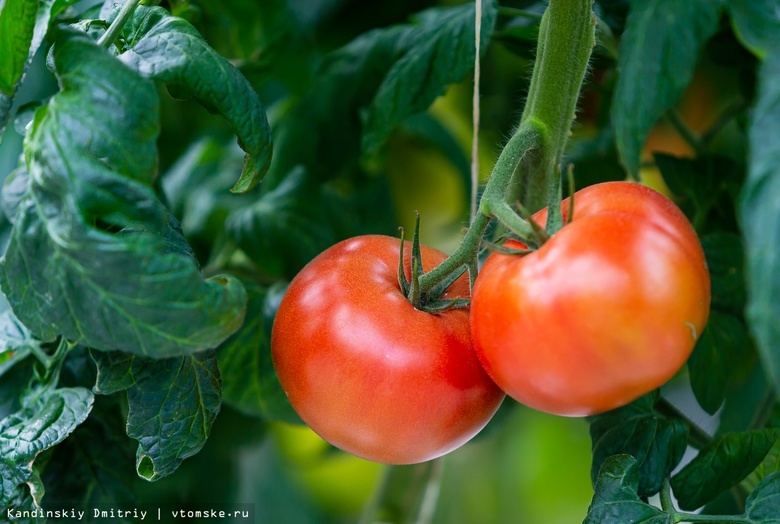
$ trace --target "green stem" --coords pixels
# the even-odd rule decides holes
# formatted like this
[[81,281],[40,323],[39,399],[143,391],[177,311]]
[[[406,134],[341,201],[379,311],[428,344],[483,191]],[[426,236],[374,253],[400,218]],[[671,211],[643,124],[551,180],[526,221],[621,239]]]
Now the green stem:
[[593,14],[592,7],[593,0],[551,0],[540,24],[538,48],[527,100],[520,124],[535,123],[543,130],[540,155],[529,169],[515,174],[518,179],[520,191],[518,198],[532,213],[545,206],[555,164],[561,162],[575,115],[576,105],[595,41],[596,19]]
[[432,461],[430,475],[426,484],[425,489],[415,524],[429,524],[433,522],[439,497],[443,475],[444,463],[444,457],[440,457]]
[[662,488],[659,494],[662,509],[669,513],[676,513],[672,499],[671,494],[671,490],[670,481],[668,477],[663,480]]
[[383,470],[371,498],[364,508],[360,518],[357,524],[370,524],[376,521],[375,517],[384,498],[390,483],[390,478],[392,466],[386,465]]
[[671,488],[668,476],[663,482],[662,488],[659,494],[662,509],[671,516],[674,523],[698,523],[721,524],[730,524],[734,523],[751,524],[751,521],[742,516],[728,515],[714,515],[692,514],[677,511],[673,503],[671,493]]
[[672,109],[665,114],[668,120],[680,135],[694,150],[697,156],[704,156],[706,153],[706,148],[700,137],[692,130],[685,123],[677,110]]
[[127,0],[114,20],[108,29],[99,39],[97,43],[98,45],[107,49],[112,45],[126,23],[132,16],[136,8],[142,0]]
[[749,104],[744,100],[740,99],[729,106],[721,113],[714,125],[709,128],[701,137],[701,142],[706,145],[710,143],[732,120],[749,107]]
[[[502,151],[495,165],[480,202],[480,209],[455,252],[441,264],[420,278],[420,292],[424,296],[450,275],[459,270],[465,265],[473,269],[479,253],[483,236],[496,209],[506,204],[505,195],[514,171],[526,156],[528,152],[534,149],[539,141],[539,132],[534,124],[522,126],[509,141]],[[524,223],[528,228],[528,233],[532,234],[529,224]]]
[[689,444],[695,448],[700,450],[708,445],[712,442],[712,437],[697,425],[662,396],[655,405],[655,409],[665,416],[682,420],[686,424],[689,429]]
[[743,516],[733,515],[710,515],[681,513],[674,513],[673,518],[675,523],[697,523],[720,524],[754,524],[754,521],[748,519]]
[[[519,126],[502,151],[495,165],[480,202],[479,211],[458,248],[449,258],[420,279],[420,290],[423,297],[454,272],[465,266],[474,269],[485,230],[491,218],[498,216],[518,234],[534,239],[535,233],[528,223],[507,213],[507,202],[511,199],[509,193],[522,164],[528,164],[528,176],[520,180],[522,203],[532,212],[545,206],[556,163],[562,158],[573,119],[580,90],[595,41],[595,20],[592,10],[592,0],[551,0],[541,22],[537,53],[528,100]],[[528,154],[531,150],[536,151],[531,161]]]

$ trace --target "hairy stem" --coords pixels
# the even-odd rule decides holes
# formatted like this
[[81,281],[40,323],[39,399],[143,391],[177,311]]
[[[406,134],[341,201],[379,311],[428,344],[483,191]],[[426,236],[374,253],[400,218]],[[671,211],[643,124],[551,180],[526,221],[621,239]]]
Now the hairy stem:
[[521,202],[532,212],[544,207],[555,171],[554,166],[561,158],[565,149],[580,90],[595,41],[595,20],[592,10],[593,0],[551,0],[541,22],[537,53],[528,100],[519,126],[502,151],[495,165],[479,205],[479,210],[460,245],[450,257],[420,279],[420,292],[424,296],[454,272],[466,266],[472,272],[475,267],[483,236],[491,218],[501,215],[504,220],[509,219],[511,229],[522,236],[535,239],[535,232],[524,220],[511,218],[506,212],[507,201],[518,199],[509,194],[522,165],[528,165],[519,181],[522,189]]
[[540,154],[532,165],[514,174],[519,184],[519,194],[514,195],[529,211],[534,212],[544,207],[556,164],[562,162],[580,91],[595,42],[596,19],[592,10],[593,0],[551,0],[540,24],[538,49],[527,100],[521,119],[521,125],[532,122],[537,123],[544,130]]
[[539,133],[534,125],[522,126],[509,141],[499,156],[480,202],[480,209],[455,252],[441,264],[420,278],[420,288],[421,294],[425,295],[454,272],[460,270],[464,265],[472,269],[478,256],[483,236],[490,220],[494,216],[494,211],[501,204],[505,204],[505,195],[514,170],[526,156],[528,152],[533,150],[537,146],[539,139]]
[[98,45],[107,49],[112,45],[126,23],[132,16],[136,8],[141,2],[141,0],[127,0],[116,17],[107,30],[99,39],[97,43]]

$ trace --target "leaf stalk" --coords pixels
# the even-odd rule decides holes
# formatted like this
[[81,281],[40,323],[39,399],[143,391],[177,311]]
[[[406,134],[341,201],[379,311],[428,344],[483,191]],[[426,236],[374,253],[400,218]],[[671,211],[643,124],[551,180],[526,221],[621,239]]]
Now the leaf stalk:
[[127,22],[132,16],[136,8],[141,2],[141,0],[128,0],[122,7],[118,14],[107,30],[99,39],[97,44],[107,50],[114,42]]

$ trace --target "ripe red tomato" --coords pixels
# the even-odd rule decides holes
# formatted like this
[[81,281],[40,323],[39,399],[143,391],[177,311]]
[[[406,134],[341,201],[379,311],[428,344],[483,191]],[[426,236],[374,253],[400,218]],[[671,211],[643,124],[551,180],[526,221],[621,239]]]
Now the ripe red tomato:
[[[513,398],[538,410],[566,416],[592,415],[622,406],[667,382],[685,363],[709,318],[710,282],[703,251],[693,228],[678,208],[664,196],[636,183],[616,182],[591,186],[576,193],[574,218],[538,250],[525,256],[491,254],[475,282],[471,308],[471,325],[475,348],[489,376]],[[545,209],[535,216],[543,225],[547,214]],[[568,200],[561,207],[568,211]]]
[[[471,342],[468,311],[461,309],[432,314],[415,309],[401,292],[397,277],[400,240],[382,236],[363,236],[346,240],[321,253],[293,279],[279,307],[272,331],[272,355],[279,379],[293,407],[313,430],[330,443],[357,456],[377,462],[400,464],[421,462],[440,456],[462,445],[482,429],[496,411],[504,395],[482,369]],[[446,254],[422,245],[422,262],[427,270],[443,261]],[[465,276],[452,285],[443,298],[468,297],[469,285]],[[407,241],[405,258],[408,272],[410,246]]]

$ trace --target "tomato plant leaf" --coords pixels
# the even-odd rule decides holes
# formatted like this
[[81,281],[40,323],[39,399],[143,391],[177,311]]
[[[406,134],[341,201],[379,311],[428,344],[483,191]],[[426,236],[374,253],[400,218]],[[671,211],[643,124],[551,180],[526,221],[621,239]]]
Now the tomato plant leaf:
[[616,134],[616,142],[621,161],[630,174],[635,175],[639,172],[640,152],[647,136],[656,120],[676,104],[690,81],[702,46],[717,29],[722,7],[725,0],[659,0],[652,2],[636,2],[632,4],[621,46],[619,60],[619,74],[612,105],[612,119]]
[[778,522],[778,515],[780,515],[780,473],[773,473],[765,478],[747,498],[745,506],[745,515],[752,522],[759,524],[769,524]]
[[0,136],[10,117],[11,104],[18,85],[21,82],[30,53],[38,4],[38,0],[22,0],[14,2],[5,2],[0,5],[0,45],[0,62],[4,67],[0,69]]
[[82,388],[62,388],[52,390],[36,391],[27,399],[20,411],[0,420],[0,507],[6,507],[15,493],[17,486],[29,482],[40,484],[34,479],[33,464],[38,454],[64,440],[80,424],[86,419],[92,408],[94,397],[89,390]]
[[34,339],[28,329],[16,319],[10,311],[5,311],[0,314],[0,378],[16,364],[28,356],[30,353],[31,346],[40,347],[40,342]]
[[712,307],[735,315],[742,316],[746,300],[744,265],[744,248],[742,238],[737,234],[719,231],[702,236],[701,241],[704,250],[711,279],[711,299]]
[[680,507],[686,510],[693,510],[702,506],[721,492],[737,484],[748,475],[761,463],[780,435],[780,430],[769,429],[724,434],[705,448],[687,465],[671,479],[671,484]]
[[700,337],[688,361],[691,385],[696,398],[702,408],[708,413],[712,415],[720,408],[731,385],[735,372],[746,359],[748,353],[749,341],[746,329],[738,317],[712,310],[707,325]]
[[226,230],[230,238],[270,275],[292,278],[310,260],[336,241],[330,218],[326,214],[326,197],[321,188],[315,185],[305,169],[299,166],[286,176],[278,186],[266,192],[252,205],[236,210],[226,220]]
[[37,52],[46,34],[50,20],[76,0],[17,0],[0,3],[0,62],[4,67],[0,68],[0,138],[10,118],[12,103],[17,90],[24,78],[27,69],[33,57]]
[[97,349],[126,351],[162,358],[216,346],[242,323],[246,292],[238,280],[220,276],[203,281],[197,264],[179,230],[152,190],[156,172],[157,96],[152,83],[136,75],[84,35],[70,31],[58,38],[52,58],[63,90],[40,108],[25,142],[26,165],[31,174],[27,192],[19,204],[9,245],[0,266],[0,284],[18,318],[41,340],[50,341],[61,335]]
[[98,378],[95,388],[96,393],[106,394],[126,390],[129,411],[127,421],[127,435],[139,441],[136,457],[136,468],[138,475],[147,480],[154,481],[171,474],[185,459],[198,453],[205,443],[221,405],[221,390],[222,382],[214,350],[207,350],[181,357],[165,359],[150,359],[119,352],[91,352],[98,368]]
[[[162,186],[172,213],[181,218],[181,227],[188,240],[196,244],[200,241],[212,243],[213,239],[223,233],[225,220],[230,213],[236,209],[249,205],[257,200],[257,194],[242,195],[230,194],[229,190],[234,182],[235,172],[241,169],[244,154],[236,144],[210,137],[206,137],[193,143],[179,158],[164,175],[162,179]],[[264,179],[263,187],[269,184],[270,180],[268,176]]]
[[[200,25],[199,29],[205,40],[221,54],[233,58],[232,62],[240,64],[241,71],[251,79],[255,72],[266,78],[270,72],[284,82],[289,89],[300,94],[299,88],[309,85],[311,71],[305,62],[311,58],[309,51],[311,44],[301,30],[301,20],[287,0],[265,0],[259,3],[248,0],[236,0],[228,2],[212,3],[206,1],[197,5],[209,19],[209,23]],[[307,12],[315,9],[307,2]]]
[[46,501],[49,506],[66,504],[82,508],[93,508],[100,504],[109,505],[132,504],[135,500],[133,489],[134,476],[128,474],[134,468],[134,453],[132,441],[126,438],[118,399],[110,397],[97,397],[91,416],[54,450],[54,454],[48,461],[42,475],[46,489]]
[[[361,117],[363,125],[362,147],[364,154],[370,155],[378,149],[395,126],[407,117],[426,109],[436,97],[442,95],[448,85],[461,80],[473,67],[475,45],[474,4],[468,4],[448,9],[431,9],[418,14],[413,43],[402,57],[397,60],[387,73],[371,103]],[[481,35],[481,49],[485,50],[491,38],[497,15],[497,2],[492,0],[483,3]]]
[[674,523],[673,517],[659,509],[644,503],[637,494],[637,489],[640,481],[639,467],[635,459],[629,455],[615,455],[606,459],[601,467],[595,483],[595,493],[586,518],[583,524],[670,524]]
[[780,208],[776,205],[780,194],[780,144],[773,138],[780,129],[780,54],[774,54],[764,62],[760,70],[757,106],[753,109],[749,132],[749,141],[752,152],[748,175],[741,198],[739,211],[743,236],[745,240],[748,301],[746,316],[751,332],[754,337],[767,374],[776,390],[780,389],[780,323],[776,322],[780,314],[780,252],[776,249],[780,242]]
[[217,349],[218,361],[224,384],[223,395],[225,403],[243,413],[272,420],[294,423],[302,422],[291,406],[280,384],[275,372],[271,355],[270,339],[273,320],[286,287],[279,282],[267,289],[254,286],[248,288],[247,322]]
[[13,518],[13,524],[44,524],[48,521],[40,512],[41,508],[40,503],[36,501],[33,491],[37,489],[38,475],[35,468],[29,482],[17,487],[10,499],[5,510],[5,516]]
[[606,460],[612,455],[625,454],[633,456],[636,460],[639,473],[637,492],[642,498],[659,492],[663,481],[681,460],[687,446],[688,429],[681,420],[666,418],[655,410],[654,406],[659,397],[657,391],[640,398],[627,406],[589,418],[592,443],[593,459],[591,471],[592,482],[597,483],[598,474]]
[[232,191],[238,193],[249,191],[259,184],[270,164],[272,153],[271,134],[265,111],[259,97],[247,80],[233,65],[210,47],[194,27],[186,20],[172,16],[165,9],[158,7],[139,6],[132,19],[123,30],[126,43],[118,59],[142,75],[163,82],[180,98],[185,95],[193,97],[208,109],[218,113],[229,122],[238,138],[239,144],[246,153],[243,170]]
[[743,45],[760,58],[764,58],[769,51],[776,50],[780,45],[780,13],[776,0],[728,0],[727,4],[729,12],[736,35]]
[[5,372],[0,380],[0,420],[20,410],[22,397],[28,386],[33,376],[33,367],[35,360],[32,358],[24,358],[17,363]]

